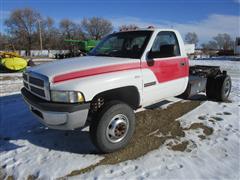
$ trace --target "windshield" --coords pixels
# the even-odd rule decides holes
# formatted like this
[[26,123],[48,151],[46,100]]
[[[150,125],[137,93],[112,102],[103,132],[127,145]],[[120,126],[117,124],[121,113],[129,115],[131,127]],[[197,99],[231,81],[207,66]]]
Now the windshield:
[[122,32],[116,33],[109,35],[100,42],[89,54],[91,56],[103,56],[116,57],[129,58],[133,58],[140,59],[153,31],[132,31],[130,32]]

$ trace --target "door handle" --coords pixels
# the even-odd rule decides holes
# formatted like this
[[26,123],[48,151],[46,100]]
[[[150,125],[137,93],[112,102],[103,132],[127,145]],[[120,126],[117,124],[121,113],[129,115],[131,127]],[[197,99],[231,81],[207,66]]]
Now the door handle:
[[185,66],[187,64],[184,62],[180,62],[180,66]]

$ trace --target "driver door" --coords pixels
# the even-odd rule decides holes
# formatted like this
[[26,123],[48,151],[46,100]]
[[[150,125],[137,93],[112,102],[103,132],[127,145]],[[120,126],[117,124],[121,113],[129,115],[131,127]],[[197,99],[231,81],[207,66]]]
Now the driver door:
[[144,66],[143,70],[144,69],[148,71],[148,73],[143,74],[143,89],[144,99],[143,101],[150,104],[158,101],[162,99],[167,97],[176,96],[182,93],[185,86],[187,80],[188,82],[188,58],[181,56],[179,44],[175,33],[170,31],[160,31],[156,37],[153,44],[148,56],[147,62]]

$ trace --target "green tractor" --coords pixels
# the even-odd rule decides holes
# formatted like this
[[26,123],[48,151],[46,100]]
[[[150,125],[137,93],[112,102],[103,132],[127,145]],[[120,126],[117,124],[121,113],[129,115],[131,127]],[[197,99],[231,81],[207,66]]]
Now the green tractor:
[[95,47],[99,41],[100,40],[88,40],[84,41],[80,40],[69,40],[65,39],[64,42],[67,42],[72,44],[73,45],[77,45],[79,48],[79,50],[85,53],[87,53]]
[[63,53],[55,54],[56,59],[70,58],[71,57],[83,56],[85,55],[90,51],[98,44],[99,40],[88,40],[82,41],[84,40],[79,40],[65,39],[64,42],[69,43],[70,43],[72,47],[69,53]]

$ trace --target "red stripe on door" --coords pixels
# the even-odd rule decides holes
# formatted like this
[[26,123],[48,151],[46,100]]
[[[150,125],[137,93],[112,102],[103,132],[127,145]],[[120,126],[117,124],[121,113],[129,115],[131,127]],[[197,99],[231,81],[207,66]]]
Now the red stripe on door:
[[181,78],[186,77],[189,75],[189,67],[188,58],[170,58],[168,59],[156,59],[154,60],[154,64],[150,66],[146,63],[144,63],[142,64],[142,68],[147,68],[151,70],[155,75],[159,83],[173,80]]

